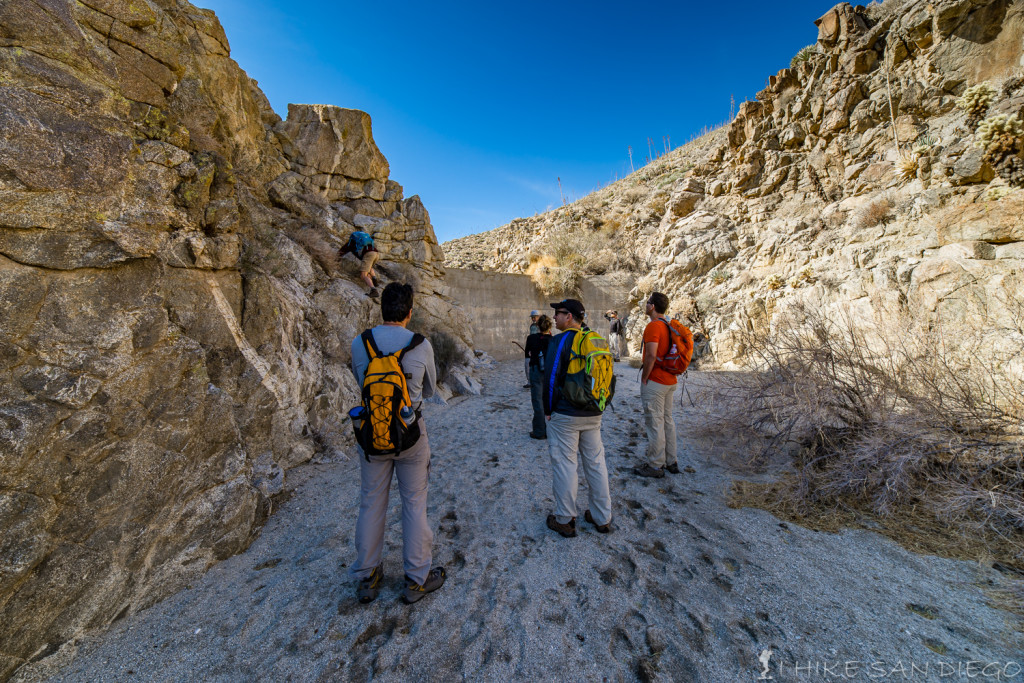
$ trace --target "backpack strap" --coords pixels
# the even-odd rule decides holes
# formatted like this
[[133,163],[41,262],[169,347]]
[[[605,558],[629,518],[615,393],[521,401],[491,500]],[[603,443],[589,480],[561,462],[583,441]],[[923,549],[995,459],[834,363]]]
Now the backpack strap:
[[401,362],[406,354],[424,342],[426,338],[421,334],[415,332],[409,344],[398,352],[398,361]]
[[385,354],[382,354],[372,334],[372,329],[367,329],[360,335],[368,356],[369,360],[382,357]]

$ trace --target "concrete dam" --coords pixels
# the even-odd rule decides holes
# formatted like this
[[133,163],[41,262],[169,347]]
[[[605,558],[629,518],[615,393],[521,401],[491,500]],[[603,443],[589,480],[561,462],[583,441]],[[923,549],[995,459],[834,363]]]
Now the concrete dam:
[[587,312],[586,323],[602,334],[607,334],[608,326],[603,317],[605,311],[611,309],[618,310],[620,319],[637,312],[628,310],[628,295],[632,282],[625,284],[608,276],[593,276],[582,281],[580,294],[574,295],[554,294],[544,295],[528,275],[491,272],[468,269],[447,268],[445,279],[451,297],[463,307],[471,321],[475,348],[487,352],[497,359],[504,360],[522,357],[523,351],[515,343],[523,344],[529,330],[529,313],[534,308],[549,316],[553,313],[549,303],[571,296],[582,300]]

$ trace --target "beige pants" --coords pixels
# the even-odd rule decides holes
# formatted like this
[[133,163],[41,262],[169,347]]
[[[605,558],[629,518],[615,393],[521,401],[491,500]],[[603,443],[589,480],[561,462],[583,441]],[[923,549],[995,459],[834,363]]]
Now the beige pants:
[[589,508],[594,519],[600,526],[611,521],[612,513],[608,477],[603,444],[601,437],[601,416],[583,417],[554,413],[547,425],[548,448],[553,472],[553,495],[555,503],[554,515],[559,523],[565,524],[577,516],[577,493],[578,489],[577,452],[581,459],[588,488]]
[[640,388],[648,443],[646,454],[651,467],[660,468],[677,463],[676,430],[672,413],[672,399],[677,385],[665,385],[650,380]]
[[358,579],[367,578],[375,567],[381,565],[390,486],[393,475],[397,480],[402,504],[401,521],[403,541],[403,567],[405,574],[421,585],[426,579],[432,563],[432,531],[427,519],[428,484],[431,453],[425,423],[420,419],[421,436],[415,445],[397,456],[370,456],[369,462],[360,451],[360,507],[355,533],[357,557],[349,572]]
[[379,251],[366,251],[363,256],[360,263],[360,273],[370,273],[379,256]]

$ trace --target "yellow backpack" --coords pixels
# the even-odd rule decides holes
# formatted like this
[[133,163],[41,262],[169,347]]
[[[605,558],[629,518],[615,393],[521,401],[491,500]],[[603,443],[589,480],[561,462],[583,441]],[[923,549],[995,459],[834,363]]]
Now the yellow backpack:
[[607,340],[599,334],[587,328],[583,328],[575,334],[569,352],[569,358],[562,394],[570,404],[578,408],[603,412],[613,398],[615,389],[614,362]]
[[420,435],[417,413],[413,409],[408,390],[407,377],[402,367],[401,362],[406,353],[424,341],[424,337],[418,333],[414,335],[409,345],[391,354],[382,354],[369,329],[360,335],[369,359],[362,387],[362,404],[349,411],[357,441],[366,456],[373,455],[397,455],[415,444]]

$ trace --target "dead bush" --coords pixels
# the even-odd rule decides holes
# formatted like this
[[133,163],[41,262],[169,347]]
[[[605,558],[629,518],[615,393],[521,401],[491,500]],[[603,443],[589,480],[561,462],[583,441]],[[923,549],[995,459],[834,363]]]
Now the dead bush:
[[441,330],[435,330],[428,335],[433,351],[438,382],[447,380],[453,368],[466,364],[466,360],[461,347],[455,337],[447,331]]
[[893,218],[895,206],[893,199],[887,195],[883,195],[870,201],[856,211],[854,224],[857,229],[868,229],[883,224],[887,223]]
[[339,267],[339,261],[338,248],[332,244],[322,232],[308,225],[289,233],[289,237],[305,249],[314,260],[329,274],[335,273]]
[[[1010,368],[1020,362],[1022,329],[923,330],[893,314],[869,329],[843,314],[829,316],[811,309],[796,307],[786,321],[774,323],[771,331],[749,331],[743,341],[754,370],[729,382],[722,395],[719,429],[745,429],[761,443],[756,460],[777,456],[793,458],[795,473],[761,490],[764,506],[801,516],[855,509],[865,510],[886,518],[927,514],[937,527],[960,532],[963,538],[983,539],[980,548],[1024,568],[1024,398],[1019,377]],[[990,340],[1010,338],[1016,345],[995,346]]]

